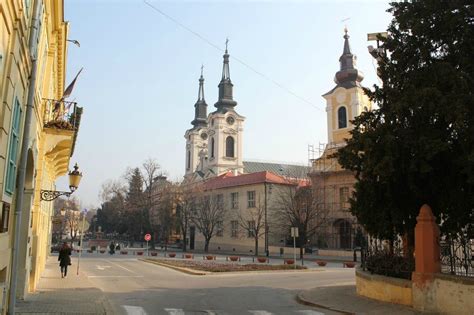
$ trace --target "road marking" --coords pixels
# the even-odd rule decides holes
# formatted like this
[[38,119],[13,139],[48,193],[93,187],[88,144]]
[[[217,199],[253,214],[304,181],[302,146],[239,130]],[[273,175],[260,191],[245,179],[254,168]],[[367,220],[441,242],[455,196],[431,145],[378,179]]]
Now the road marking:
[[111,266],[104,266],[98,265],[96,266],[98,270],[105,270],[107,268],[111,268]]
[[248,312],[252,313],[250,314],[259,315],[273,315],[273,313],[268,312],[264,310],[249,310]]
[[311,310],[299,310],[295,312],[301,313],[307,315],[325,315],[325,313],[323,313]]
[[171,315],[185,315],[185,312],[181,309],[167,308],[163,309]]
[[108,262],[121,268],[131,273],[135,274],[137,273],[125,267],[113,262],[109,260],[107,260]]
[[122,306],[125,310],[127,314],[128,315],[147,315],[146,311],[143,308],[139,306],[134,306],[122,305]]
[[216,313],[214,311],[210,310],[205,310],[205,312],[209,315],[216,315]]
[[131,276],[119,275],[111,275],[97,276],[91,275],[86,277],[91,278],[143,278],[144,276],[138,276],[129,275]]

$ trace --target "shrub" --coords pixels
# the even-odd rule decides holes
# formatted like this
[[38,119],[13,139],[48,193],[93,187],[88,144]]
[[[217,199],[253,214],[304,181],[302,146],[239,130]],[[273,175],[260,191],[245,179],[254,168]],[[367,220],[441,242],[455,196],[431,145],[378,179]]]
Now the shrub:
[[380,251],[367,255],[366,260],[364,264],[365,269],[375,274],[411,280],[411,275],[414,270],[414,259]]

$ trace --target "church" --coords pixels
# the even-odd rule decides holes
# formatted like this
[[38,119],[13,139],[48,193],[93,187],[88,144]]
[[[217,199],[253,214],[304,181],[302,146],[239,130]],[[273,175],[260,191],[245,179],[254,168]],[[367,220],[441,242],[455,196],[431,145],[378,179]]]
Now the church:
[[198,99],[194,106],[194,118],[191,123],[192,127],[186,131],[185,136],[186,141],[185,176],[185,182],[193,182],[204,180],[230,172],[235,175],[247,174],[266,171],[287,177],[306,177],[308,172],[309,168],[304,166],[273,163],[252,162],[243,160],[243,135],[245,118],[236,111],[237,104],[233,96],[233,84],[230,77],[229,56],[227,45],[223,58],[222,76],[218,88],[218,101],[214,104],[215,110],[208,115],[208,107],[204,95],[204,80],[202,69],[199,81]]
[[[356,66],[357,57],[351,51],[347,29],[344,36],[343,52],[339,59],[340,68],[336,73],[334,79],[336,86],[322,96],[326,101],[328,143],[317,158],[309,160],[311,167],[283,164],[243,161],[243,136],[245,117],[237,112],[237,103],[234,98],[229,66],[229,55],[227,47],[223,56],[222,76],[218,88],[218,96],[214,111],[208,114],[208,107],[204,95],[204,78],[201,70],[199,81],[198,99],[194,106],[194,118],[191,123],[192,127],[185,132],[186,151],[184,183],[202,183],[207,193],[217,195],[228,210],[226,217],[222,222],[218,222],[217,232],[210,245],[211,250],[248,252],[260,250],[253,247],[254,237],[238,220],[241,214],[258,212],[259,208],[265,208],[265,219],[260,252],[274,254],[287,244],[289,237],[289,230],[278,228],[278,222],[272,222],[272,213],[278,209],[279,191],[284,191],[289,184],[298,187],[307,187],[311,186],[321,213],[327,213],[323,222],[315,222],[318,226],[318,232],[310,237],[310,245],[330,249],[351,249],[360,245],[360,240],[364,238],[364,233],[349,210],[349,198],[352,194],[355,178],[351,172],[343,169],[331,155],[344,145],[353,127],[350,121],[363,112],[372,109],[371,102],[365,94],[361,82],[365,76]],[[192,225],[186,241],[191,250],[202,246],[202,236]],[[256,224],[250,218],[248,224]]]

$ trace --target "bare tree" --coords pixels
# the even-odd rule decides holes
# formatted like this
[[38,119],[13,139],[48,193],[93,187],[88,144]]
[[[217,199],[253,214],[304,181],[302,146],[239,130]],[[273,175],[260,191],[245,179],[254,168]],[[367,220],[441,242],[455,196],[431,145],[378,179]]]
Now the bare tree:
[[177,222],[180,228],[181,233],[183,240],[183,251],[186,251],[187,247],[187,235],[189,227],[193,214],[193,212],[196,207],[199,196],[201,192],[198,188],[194,187],[187,187],[180,184],[178,192],[178,198],[179,202],[177,206],[176,212],[176,216]]
[[326,222],[328,213],[321,203],[317,193],[310,186],[298,187],[296,182],[291,185],[287,185],[279,187],[276,203],[275,216],[275,225],[288,233],[291,227],[297,227],[299,231],[298,244],[300,248],[300,257],[303,258],[303,249],[308,240],[315,235],[318,229]]
[[260,202],[260,196],[257,200],[257,202],[253,208],[248,208],[243,212],[239,212],[238,217],[239,224],[241,228],[245,231],[248,237],[252,237],[254,239],[255,249],[255,256],[258,256],[259,252],[259,241],[260,237],[265,235],[265,204]]
[[193,210],[192,221],[200,232],[203,234],[205,241],[204,251],[208,252],[210,240],[217,234],[218,229],[219,225],[223,222],[226,211],[222,194],[214,195],[204,194],[200,194],[201,196],[197,199],[196,206]]

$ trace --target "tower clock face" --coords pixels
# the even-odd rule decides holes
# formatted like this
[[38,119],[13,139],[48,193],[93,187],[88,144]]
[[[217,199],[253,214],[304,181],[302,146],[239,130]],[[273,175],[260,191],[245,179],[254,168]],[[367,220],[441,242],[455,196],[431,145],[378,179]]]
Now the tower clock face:
[[204,133],[201,133],[201,137],[204,141],[205,140],[209,137],[208,136],[206,132],[202,132]]
[[229,125],[230,125],[234,124],[235,120],[232,116],[228,116],[226,120]]

